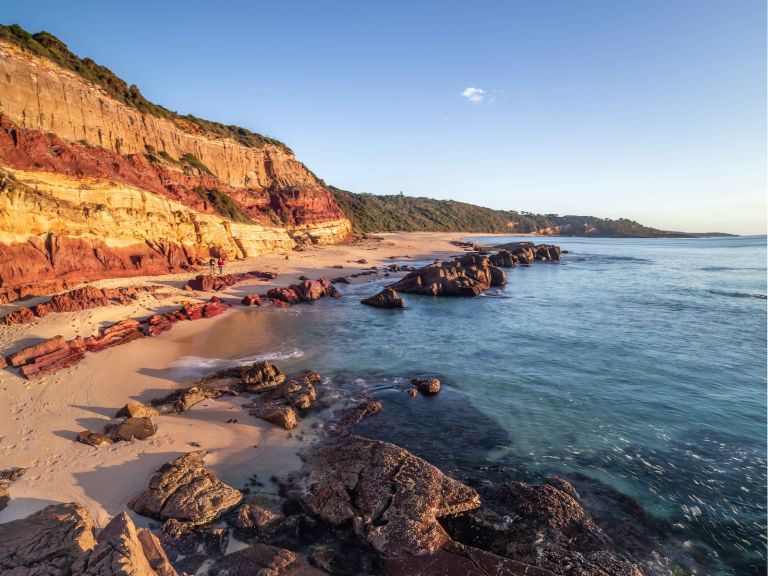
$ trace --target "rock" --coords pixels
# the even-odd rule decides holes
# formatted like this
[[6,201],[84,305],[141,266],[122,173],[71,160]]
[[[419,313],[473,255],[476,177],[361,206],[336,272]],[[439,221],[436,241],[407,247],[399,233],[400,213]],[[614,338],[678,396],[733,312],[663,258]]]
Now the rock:
[[142,418],[144,417],[149,418],[159,415],[158,411],[154,408],[137,402],[130,402],[116,412],[116,418]]
[[9,492],[10,482],[7,480],[0,480],[0,511],[7,507],[7,505],[10,499]]
[[86,350],[93,352],[98,352],[114,346],[124,344],[137,339],[144,337],[144,332],[142,328],[142,324],[136,320],[130,319],[119,322],[101,330],[97,336],[92,336],[85,339]]
[[400,297],[394,289],[390,288],[386,288],[378,294],[368,298],[361,300],[361,303],[370,306],[378,308],[405,308],[405,301]]
[[257,294],[249,294],[242,299],[241,304],[247,306],[261,306],[262,302],[260,298]]
[[224,555],[228,544],[228,531],[224,529],[211,529],[204,531],[197,530],[193,525],[172,518],[163,523],[160,532],[160,542],[170,558],[174,561],[180,556],[192,556],[196,554],[200,554],[208,558],[214,558]]
[[356,424],[368,417],[378,412],[382,409],[382,405],[381,401],[367,400],[354,407],[345,410],[339,417],[339,423],[344,427],[348,427]]
[[446,476],[437,468],[390,443],[349,436],[312,454],[305,465],[305,475],[301,482],[301,502],[310,513],[333,525],[352,524],[357,536],[387,557],[428,554],[437,551],[451,540],[437,520],[438,517],[455,514],[476,508],[480,505],[480,498],[476,491]]
[[[23,350],[18,354],[27,353],[26,361],[20,368],[20,373],[28,379],[35,379],[74,365],[84,358],[86,349],[84,340],[79,337],[69,341],[59,341],[57,337],[39,345],[33,346],[34,352],[28,348]],[[19,355],[12,356],[12,361],[20,362]],[[50,350],[44,353],[40,350]]]
[[239,391],[238,387],[225,383],[214,382],[212,383],[207,382],[208,379],[203,379],[199,385],[194,386],[177,390],[164,397],[153,399],[150,403],[154,406],[159,406],[172,405],[175,412],[183,412],[188,410],[198,403],[206,399],[217,398],[224,395],[237,395]]
[[111,437],[104,434],[84,430],[78,434],[76,440],[79,442],[92,446],[98,446],[106,444],[111,444],[115,441]]
[[420,576],[424,575],[441,576],[557,576],[554,572],[538,568],[471,547],[451,542],[442,549],[433,554],[427,555],[395,558],[386,560],[386,576]]
[[357,260],[356,263],[361,264],[368,264],[368,261],[366,259],[362,258],[362,259]]
[[21,307],[0,319],[0,324],[10,325],[30,323],[38,317],[42,317],[54,312],[70,312],[117,304],[125,305],[135,300],[142,293],[153,293],[158,290],[160,286],[144,286],[109,288],[101,289],[91,286],[87,286],[56,295],[46,302],[35,305],[31,308]]
[[17,480],[25,474],[28,468],[13,467],[8,469],[0,471],[0,480],[5,480],[13,482]]
[[144,530],[141,538],[133,522],[127,514],[123,512],[113,518],[105,528],[98,534],[98,544],[90,553],[75,563],[72,569],[72,576],[176,576],[176,572],[172,567],[160,544],[148,530]]
[[239,491],[222,482],[203,466],[204,451],[195,451],[180,457],[162,466],[150,481],[148,490],[134,498],[129,504],[130,508],[140,514],[164,520],[173,519],[189,523],[196,526],[209,524],[240,503],[244,497]]
[[38,344],[26,347],[9,357],[9,362],[12,367],[20,367],[32,360],[36,358],[62,349],[65,345],[64,337],[59,335],[45,340]]
[[106,424],[104,433],[115,441],[119,441],[144,440],[155,434],[156,428],[149,417],[141,417],[137,418],[128,418],[116,423]]
[[500,286],[506,284],[506,277],[503,271],[490,264],[490,258],[471,253],[460,257],[451,262],[437,262],[409,273],[396,283],[391,286],[392,289],[406,292],[429,295],[472,296],[476,296],[492,286]]
[[342,297],[342,293],[334,286],[332,286],[328,289],[327,293],[330,297],[334,298],[338,298]]
[[52,505],[23,519],[0,524],[0,574],[11,576],[68,576],[73,564],[96,545],[94,534],[94,523],[86,509],[74,503]]
[[7,325],[25,324],[33,322],[36,317],[32,310],[26,307],[21,306],[0,319],[0,324]]
[[552,484],[530,485],[519,482],[508,482],[486,490],[483,494],[483,508],[445,520],[444,525],[454,539],[529,564],[560,574],[609,574],[613,576],[643,576],[637,566],[624,559],[627,551],[614,546],[608,537],[585,511],[578,499],[578,494],[571,484],[558,477]]
[[333,279],[331,282],[335,284],[335,283],[350,284],[350,282],[346,277],[342,276]]
[[250,547],[228,555],[216,561],[210,568],[208,572],[209,576],[321,576],[325,573],[311,566],[299,556],[291,551],[263,544],[256,544]]
[[267,293],[267,297],[272,300],[282,301],[286,303],[291,304],[298,302],[299,300],[298,296],[295,291],[290,288],[271,288]]
[[295,410],[289,406],[274,402],[262,402],[252,408],[249,413],[254,416],[281,427],[287,430],[296,428],[298,419]]
[[272,542],[286,531],[286,518],[275,502],[266,502],[263,498],[258,500],[252,498],[245,501],[238,511],[235,521],[235,535],[238,539],[246,541]]
[[247,367],[243,367],[239,369],[239,376],[242,383],[246,385],[246,390],[253,393],[262,391],[277,386],[285,380],[285,375],[274,365],[268,361],[261,361]]
[[271,280],[275,278],[276,274],[269,272],[250,271],[245,273],[226,274],[217,276],[209,275],[198,275],[184,286],[190,290],[195,290],[207,292],[224,290],[223,289],[245,281],[254,279]]
[[317,393],[311,379],[308,378],[303,380],[290,380],[282,384],[273,390],[270,390],[261,395],[261,398],[267,401],[278,401],[290,405],[299,410],[306,410],[315,404],[317,397]]
[[421,393],[427,395],[433,395],[438,393],[441,388],[441,384],[439,379],[435,378],[427,378],[421,379],[415,378],[411,380],[412,384],[416,386]]
[[271,299],[271,303],[276,307],[281,308],[286,308],[290,307],[290,303],[289,302],[278,299]]

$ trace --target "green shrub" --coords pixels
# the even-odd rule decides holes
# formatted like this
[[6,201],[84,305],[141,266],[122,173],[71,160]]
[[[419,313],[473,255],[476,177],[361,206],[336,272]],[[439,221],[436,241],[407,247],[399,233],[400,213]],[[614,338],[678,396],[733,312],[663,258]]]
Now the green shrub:
[[205,189],[201,187],[196,187],[195,192],[205,201],[209,203],[216,213],[231,220],[238,222],[251,223],[253,222],[252,218],[245,213],[240,205],[232,198],[217,189]]

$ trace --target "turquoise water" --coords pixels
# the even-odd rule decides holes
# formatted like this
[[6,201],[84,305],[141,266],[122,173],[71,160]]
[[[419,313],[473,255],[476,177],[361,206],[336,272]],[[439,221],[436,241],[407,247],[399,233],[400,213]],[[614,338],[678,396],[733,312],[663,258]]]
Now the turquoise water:
[[[385,400],[385,412],[362,426],[365,432],[395,441],[457,475],[536,479],[551,473],[597,479],[635,499],[675,537],[675,554],[704,561],[704,573],[765,574],[766,456],[766,237],[665,240],[555,238],[548,240],[571,252],[561,262],[508,270],[508,286],[483,297],[463,299],[406,296],[407,310],[383,311],[359,305],[359,299],[375,292],[381,283],[343,287],[345,297],[283,311],[257,311],[239,316],[237,332],[250,353],[272,352],[286,356],[282,366],[314,368],[338,383],[366,387]],[[416,374],[437,374],[446,388],[434,401],[409,402],[397,383]],[[269,335],[248,335],[247,322],[257,314],[269,316]]]

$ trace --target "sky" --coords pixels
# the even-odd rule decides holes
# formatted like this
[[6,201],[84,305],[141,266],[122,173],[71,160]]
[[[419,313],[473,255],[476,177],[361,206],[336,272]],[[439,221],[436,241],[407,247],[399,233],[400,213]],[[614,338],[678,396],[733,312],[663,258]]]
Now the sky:
[[94,1],[2,0],[0,22],[53,33],[79,55],[91,57],[141,89],[146,98],[177,111],[244,127],[281,139],[325,182],[354,192],[393,193],[459,200],[496,208],[530,212],[625,217],[667,230],[766,233],[766,8],[763,0],[649,0],[407,1],[327,0],[233,1]]

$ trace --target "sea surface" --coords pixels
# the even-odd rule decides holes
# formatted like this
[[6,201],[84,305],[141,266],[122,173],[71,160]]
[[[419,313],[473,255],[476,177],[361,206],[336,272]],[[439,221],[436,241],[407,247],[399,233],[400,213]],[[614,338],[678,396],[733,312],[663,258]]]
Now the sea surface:
[[[582,482],[576,486],[599,486],[635,498],[660,526],[659,550],[687,573],[695,568],[699,574],[766,574],[766,237],[760,237],[665,239],[530,238],[536,243],[555,243],[568,252],[559,263],[543,263],[507,270],[508,285],[477,298],[442,298],[406,295],[407,310],[379,310],[360,305],[359,299],[377,292],[386,281],[341,287],[345,296],[282,310],[251,310],[228,317],[202,336],[205,353],[179,360],[176,370],[193,372],[236,360],[269,357],[286,370],[310,368],[321,372],[330,388],[354,387],[384,400],[384,411],[361,425],[360,433],[396,442],[460,478],[519,479],[534,482],[554,473]],[[445,389],[437,397],[412,400],[402,386],[415,375],[439,375]],[[475,239],[489,243],[527,240],[519,237]]]

